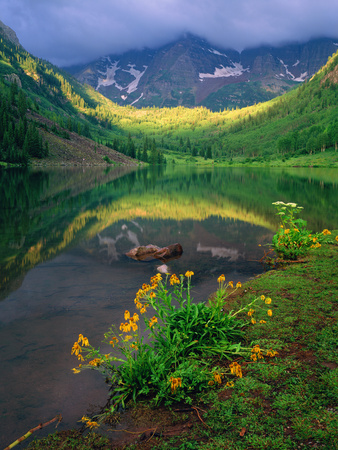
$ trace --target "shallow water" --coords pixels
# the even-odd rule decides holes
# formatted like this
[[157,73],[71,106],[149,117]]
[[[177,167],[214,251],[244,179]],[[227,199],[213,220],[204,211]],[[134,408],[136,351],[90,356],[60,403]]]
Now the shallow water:
[[[155,273],[162,262],[155,260],[144,262],[132,260],[124,254],[133,247],[151,243],[161,247],[178,241],[183,247],[183,257],[167,262],[168,270],[178,274],[193,269],[194,300],[205,300],[217,287],[217,277],[224,272],[227,280],[244,281],[262,272],[263,268],[259,261],[278,224],[271,203],[277,200],[292,201],[304,206],[304,215],[313,231],[337,226],[337,171],[248,169],[223,169],[165,168],[130,172],[124,169],[105,171],[95,169],[81,170],[12,171],[0,174],[1,204],[1,232],[0,263],[1,268],[0,335],[1,372],[0,377],[0,446],[6,446],[31,428],[61,413],[64,419],[58,429],[73,427],[91,405],[104,405],[109,391],[100,375],[93,370],[74,375],[70,369],[78,364],[69,351],[79,333],[83,333],[96,346],[100,345],[104,333],[111,324],[120,325],[125,308],[132,310],[135,291]],[[53,432],[53,425],[37,433],[37,437]]]

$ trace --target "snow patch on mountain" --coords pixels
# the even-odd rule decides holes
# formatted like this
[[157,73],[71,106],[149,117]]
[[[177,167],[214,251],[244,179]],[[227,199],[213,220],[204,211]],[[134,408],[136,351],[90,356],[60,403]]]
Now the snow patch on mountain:
[[142,72],[134,68],[135,66],[135,64],[128,64],[129,70],[123,69],[123,71],[129,73],[136,78],[135,79],[135,80],[130,83],[125,89],[126,89],[128,94],[129,94],[137,90],[138,85],[141,78],[145,72],[147,70],[148,66],[142,66],[144,67],[144,71]]
[[307,71],[303,73],[301,73],[300,77],[294,78],[294,81],[300,82],[304,82],[305,80],[308,76],[308,72]]
[[220,51],[218,51],[214,49],[209,49],[209,52],[219,56],[222,56],[227,57],[227,55],[219,52]]
[[[295,77],[295,75],[289,71],[287,63],[286,65],[282,59],[279,59],[280,63],[284,66],[286,73],[293,81],[302,82],[304,82],[307,76],[308,76],[308,72],[300,73],[302,74],[298,77]],[[292,66],[294,66],[298,65],[299,61],[297,59],[297,62]],[[283,76],[285,75],[281,74],[279,75]]]
[[215,66],[215,70],[213,74],[207,73],[199,73],[199,77],[202,82],[204,78],[211,78],[232,77],[237,77],[243,74],[244,72],[249,71],[249,68],[244,69],[242,65],[239,63],[231,63],[233,64],[232,68],[231,66],[224,67],[222,64],[220,68]]
[[112,62],[109,57],[107,57],[102,59],[107,59],[108,63],[110,64],[107,68],[105,72],[99,71],[98,71],[104,78],[99,77],[98,79],[98,83],[96,89],[97,90],[102,86],[108,86],[115,85],[117,89],[122,90],[123,90],[123,87],[117,84],[115,80],[115,74],[120,68],[119,66],[118,68],[119,61],[116,61]]
[[[129,94],[137,90],[139,82],[141,78],[149,66],[143,66],[144,70],[142,71],[135,69],[135,64],[128,64],[128,69],[122,69],[119,66],[119,61],[111,61],[110,57],[105,57],[101,59],[107,61],[106,71],[102,71],[98,70],[98,73],[103,76],[98,78],[98,83],[95,90],[98,90],[101,86],[105,87],[115,85],[115,87],[121,91],[125,91]],[[124,72],[131,74],[135,79],[125,87],[122,86],[116,82],[115,78],[116,72],[121,69]],[[125,95],[121,97],[124,99]]]
[[139,101],[143,96],[144,95],[143,92],[142,92],[139,98],[138,98],[134,101],[130,104],[133,105]]
[[294,65],[293,63],[293,67],[296,67],[300,62],[298,59]]

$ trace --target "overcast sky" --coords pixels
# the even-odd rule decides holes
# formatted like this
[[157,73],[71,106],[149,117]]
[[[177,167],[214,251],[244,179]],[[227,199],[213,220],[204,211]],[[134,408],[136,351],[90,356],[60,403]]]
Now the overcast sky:
[[189,32],[205,38],[215,45],[225,48],[233,48],[238,50],[263,44],[276,45],[291,41],[305,41],[314,37],[338,37],[338,0],[96,0],[0,0],[0,19],[14,30],[24,48],[34,55],[48,60],[60,66],[89,62],[98,57],[112,53],[119,53],[131,49],[146,47],[154,48],[172,41],[185,32]]

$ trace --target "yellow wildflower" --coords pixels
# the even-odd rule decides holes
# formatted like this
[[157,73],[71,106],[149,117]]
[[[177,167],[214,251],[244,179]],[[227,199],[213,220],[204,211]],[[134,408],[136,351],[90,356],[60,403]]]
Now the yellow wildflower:
[[71,353],[71,354],[75,354],[77,357],[79,354],[82,350],[82,349],[78,342],[75,342],[72,348]]
[[130,332],[131,328],[131,324],[127,322],[125,323],[121,323],[120,328],[121,331],[126,332]]
[[135,312],[133,315],[133,321],[135,322],[139,321],[139,317],[137,313]]
[[284,232],[284,234],[289,234],[290,230],[291,229],[285,229]]
[[140,310],[140,313],[143,314],[146,312],[146,308],[144,307],[143,306]]
[[143,284],[142,287],[143,290],[146,294],[151,288],[149,284],[148,284]]
[[234,387],[234,383],[235,382],[231,381],[226,383],[226,387]]
[[242,286],[241,282],[237,282],[236,287],[236,288],[240,288]]
[[80,373],[80,370],[79,370],[75,368],[72,369],[72,370],[74,374]]
[[152,292],[149,294],[150,298],[155,298],[156,296],[157,295],[153,292]]
[[254,353],[252,353],[251,355],[251,359],[254,361],[257,361],[257,355]]
[[182,381],[180,377],[175,378],[171,376],[169,380],[171,384],[171,392],[174,394],[177,388],[182,386]]
[[270,357],[274,357],[274,356],[278,355],[278,352],[271,349],[269,349],[266,354],[266,355]]
[[138,346],[134,344],[131,344],[131,347],[135,350],[137,351],[138,350]]
[[118,338],[116,338],[115,335],[109,343],[114,347],[116,343],[117,344],[119,342]]
[[85,416],[83,416],[80,421],[84,423],[90,420],[89,417]]
[[295,233],[296,232],[298,232],[300,231],[296,228],[294,228]]
[[174,273],[170,278],[170,284],[172,285],[181,283],[180,282],[180,281]]
[[254,314],[255,310],[251,309],[250,309],[247,314],[248,314],[249,318],[250,317]]
[[229,281],[228,284],[232,289],[233,287],[233,281]]
[[271,304],[271,300],[272,302],[271,297],[270,299],[269,297],[265,299],[265,304]]
[[89,421],[91,420],[87,421],[86,426],[90,428],[91,429],[96,428],[94,427],[99,427],[99,424],[95,421]]
[[241,366],[236,362],[234,362],[229,365],[229,367],[232,375],[233,374],[234,374],[239,377],[242,378],[242,373]]
[[219,284],[225,281],[225,277],[223,273],[221,276],[219,276],[217,280]]
[[127,309],[124,314],[125,321],[126,319],[127,321],[130,317],[130,313]]
[[272,314],[273,314],[271,309],[270,308],[267,312],[267,313],[271,318]]
[[322,233],[324,235],[331,235],[331,233],[328,229],[324,229]]
[[145,294],[144,290],[141,289],[140,288],[136,294],[136,297],[137,299],[142,298]]
[[89,342],[87,338],[88,337],[85,337],[81,334],[79,334],[79,337],[77,342],[80,343],[81,341],[81,345],[85,346],[89,346]]
[[84,361],[84,359],[81,353],[80,352],[77,356],[78,360],[83,361]]
[[260,324],[264,324],[267,322],[264,320],[260,320],[259,324],[260,322]]
[[138,325],[134,322],[130,322],[131,327],[134,332],[138,330]]
[[98,368],[99,364],[100,366],[101,360],[100,358],[96,358],[90,361],[89,362],[88,364],[93,366],[97,366]]
[[252,317],[251,322],[252,324],[256,324],[256,320],[253,318]]
[[194,272],[192,271],[187,271],[185,274],[185,275],[187,278],[191,278],[194,274]]
[[126,341],[128,341],[133,338],[132,337],[131,335],[126,335],[124,339]]
[[335,238],[335,239],[338,243],[338,234]]
[[264,295],[260,295],[262,296],[260,297],[263,302],[265,300],[265,296]]
[[212,380],[208,381],[208,385],[211,386],[215,385],[214,384],[214,382],[215,381]]
[[217,383],[220,384],[222,383],[221,377],[220,374],[219,375],[216,371],[214,374],[214,378]]
[[149,327],[151,328],[154,324],[158,322],[158,321],[157,317],[153,316],[149,322]]

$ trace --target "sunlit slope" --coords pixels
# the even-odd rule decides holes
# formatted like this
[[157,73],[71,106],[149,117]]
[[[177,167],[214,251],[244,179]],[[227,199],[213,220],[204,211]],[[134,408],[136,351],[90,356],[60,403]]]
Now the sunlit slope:
[[337,52],[320,71],[310,80],[289,93],[268,102],[241,109],[212,112],[204,107],[192,108],[149,108],[137,109],[131,106],[120,106],[110,101],[88,86],[80,84],[70,75],[47,62],[34,57],[20,47],[3,39],[0,45],[0,74],[5,81],[2,89],[6,88],[15,75],[31,102],[29,106],[34,111],[54,122],[59,126],[76,128],[99,142],[107,143],[128,154],[128,139],[134,142],[136,152],[144,148],[145,137],[151,139],[155,146],[168,154],[177,151],[187,156],[203,155],[210,146],[212,159],[219,161],[228,160],[237,156],[252,158],[262,157],[266,159],[270,157],[284,158],[296,154],[307,154],[324,151],[337,145],[337,119],[338,115],[337,66],[338,57]]

